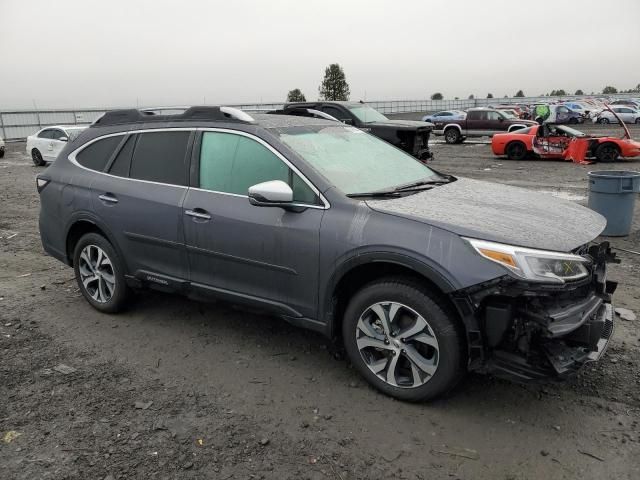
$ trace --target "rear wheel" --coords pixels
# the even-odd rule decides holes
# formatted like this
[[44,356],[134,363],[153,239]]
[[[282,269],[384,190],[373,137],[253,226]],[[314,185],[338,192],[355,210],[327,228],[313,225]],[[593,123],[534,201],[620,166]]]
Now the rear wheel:
[[453,127],[448,129],[447,129],[444,134],[446,143],[450,144],[454,144],[459,143],[460,140],[462,136],[461,135],[458,129]]
[[596,150],[595,155],[599,162],[614,162],[618,157],[620,153],[620,149],[615,145],[610,143],[606,143],[599,146]]
[[506,153],[508,158],[514,160],[523,160],[527,154],[527,150],[525,144],[519,141],[512,141],[507,145],[506,149]]
[[3,158],[5,154],[5,150],[4,148],[0,148],[0,158]]
[[33,149],[31,153],[32,155],[32,159],[35,166],[44,166],[46,162],[44,161],[42,156],[39,150],[37,149]]
[[379,280],[369,284],[354,295],[345,312],[342,331],[346,351],[352,363],[371,385],[386,394],[406,401],[421,401],[433,398],[446,392],[455,386],[464,374],[465,350],[462,330],[455,316],[439,299],[420,284],[409,279],[400,277]]
[[575,118],[570,118],[569,120],[569,124],[576,124],[578,123],[578,119],[574,117]]
[[639,117],[635,119],[635,124],[640,124],[640,117]]
[[102,235],[95,233],[88,233],[81,237],[74,249],[74,267],[77,283],[84,297],[93,307],[102,312],[113,313],[122,310],[129,294],[129,290],[124,277],[124,267],[114,248]]

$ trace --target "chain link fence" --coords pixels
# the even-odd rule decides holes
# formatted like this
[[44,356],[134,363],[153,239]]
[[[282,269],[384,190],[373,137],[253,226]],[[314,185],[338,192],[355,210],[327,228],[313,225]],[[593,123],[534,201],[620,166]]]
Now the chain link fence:
[[[0,111],[0,136],[6,140],[11,141],[22,140],[44,127],[55,125],[89,125],[107,111],[107,109],[88,108],[88,109],[30,110],[18,111]],[[594,98],[594,96],[568,96],[558,97],[520,97],[481,99],[406,100],[365,101],[368,105],[384,114],[407,113],[431,113],[442,110],[459,109],[501,104],[527,104],[546,103],[562,99],[566,101]],[[240,104],[228,105],[251,112],[265,111],[282,108],[283,103],[270,103]],[[153,109],[161,113],[175,113],[182,110],[180,106]],[[622,98],[638,97],[640,94],[619,94],[606,96],[611,100]]]

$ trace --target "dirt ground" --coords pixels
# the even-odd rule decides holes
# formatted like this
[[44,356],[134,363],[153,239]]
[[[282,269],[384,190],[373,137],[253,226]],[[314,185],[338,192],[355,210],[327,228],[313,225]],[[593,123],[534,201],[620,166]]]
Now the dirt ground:
[[[389,478],[412,479],[639,479],[640,468],[640,256],[618,251],[622,263],[611,268],[610,278],[620,282],[614,303],[635,311],[639,318],[633,321],[618,320],[611,345],[603,360],[566,383],[522,386],[472,374],[448,397],[428,404],[409,404],[391,400],[368,387],[322,336],[293,328],[280,320],[225,305],[201,303],[149,291],[138,295],[126,313],[106,316],[92,309],[79,293],[71,269],[44,255],[39,238],[37,221],[39,202],[33,177],[43,169],[34,167],[21,144],[9,144],[7,156],[0,160],[0,476],[4,479],[366,479]],[[585,166],[555,161],[511,161],[493,156],[485,142],[471,142],[456,146],[434,143],[434,168],[452,174],[525,187],[586,203],[587,171],[598,169],[640,169],[640,160]],[[609,239],[617,247],[640,252],[640,206],[636,207],[632,236]]]

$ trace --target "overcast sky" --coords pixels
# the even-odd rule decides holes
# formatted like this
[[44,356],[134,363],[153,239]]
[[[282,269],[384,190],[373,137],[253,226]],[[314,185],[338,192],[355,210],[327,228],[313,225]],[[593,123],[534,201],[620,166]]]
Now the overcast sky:
[[572,93],[577,89],[599,92],[606,84],[626,89],[640,84],[640,0],[541,0],[530,2],[507,0],[460,1],[392,0],[99,0],[0,0],[0,109],[76,107],[145,106],[283,101],[288,90],[299,87],[309,99],[316,99],[325,66],[336,61],[344,68],[353,100],[422,99],[439,90],[446,98],[514,94],[519,88],[531,96],[562,88]]

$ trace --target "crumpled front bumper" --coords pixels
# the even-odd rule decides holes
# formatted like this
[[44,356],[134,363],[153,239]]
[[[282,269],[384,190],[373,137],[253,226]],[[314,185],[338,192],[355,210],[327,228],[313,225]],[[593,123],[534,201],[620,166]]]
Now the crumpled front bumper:
[[527,382],[552,378],[562,379],[577,373],[587,362],[598,361],[606,351],[614,330],[614,310],[611,303],[602,303],[595,312],[590,312],[584,321],[580,320],[580,325],[569,333],[540,341],[538,348],[539,357],[534,355],[535,361],[518,354],[502,350],[495,350],[487,366],[489,371],[496,376],[522,382]]
[[612,303],[612,296],[618,283],[607,280],[607,263],[618,263],[607,242],[584,247],[580,254],[589,256],[592,260],[590,277],[582,281],[558,286],[536,284],[504,279],[490,285],[476,289],[467,297],[471,304],[476,305],[474,316],[478,321],[478,341],[470,344],[470,369],[492,374],[496,376],[524,382],[552,378],[564,378],[579,371],[585,364],[600,359],[606,350],[614,330],[614,311]]

